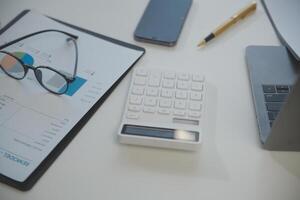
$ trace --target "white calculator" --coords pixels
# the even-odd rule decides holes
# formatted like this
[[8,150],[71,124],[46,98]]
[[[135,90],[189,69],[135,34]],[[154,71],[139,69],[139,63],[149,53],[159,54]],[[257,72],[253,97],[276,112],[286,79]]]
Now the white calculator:
[[126,104],[121,124],[118,133],[118,138],[121,143],[157,147],[190,150],[197,150],[201,141],[204,105],[205,91],[205,79],[203,75],[199,74],[191,74],[182,72],[166,71],[155,69],[138,68],[134,70]]

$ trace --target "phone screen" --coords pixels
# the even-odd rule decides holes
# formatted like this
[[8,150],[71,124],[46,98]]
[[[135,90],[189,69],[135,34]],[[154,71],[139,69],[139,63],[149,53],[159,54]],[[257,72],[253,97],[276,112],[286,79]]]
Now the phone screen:
[[185,20],[192,3],[192,0],[150,0],[138,25],[135,31],[134,36],[136,40],[141,41],[171,46],[175,45],[179,36]]

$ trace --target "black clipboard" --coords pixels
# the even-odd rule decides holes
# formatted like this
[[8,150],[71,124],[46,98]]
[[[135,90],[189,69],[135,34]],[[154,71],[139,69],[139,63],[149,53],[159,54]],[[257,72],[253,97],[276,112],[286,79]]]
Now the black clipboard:
[[[72,28],[89,34],[104,40],[123,46],[133,49],[141,51],[142,53],[141,55],[112,86],[105,93],[91,108],[78,122],[70,131],[56,146],[40,164],[31,174],[24,182],[19,182],[1,174],[0,175],[0,181],[18,189],[24,191],[30,190],[33,186],[38,180],[45,172],[60,154],[92,116],[101,105],[112,92],[114,89],[128,73],[139,59],[144,55],[145,49],[141,47],[134,45],[100,34],[78,27],[51,17],[48,17],[64,25],[68,26]],[[29,12],[31,10],[24,10],[5,26],[0,30],[0,35],[8,29],[15,23]]]

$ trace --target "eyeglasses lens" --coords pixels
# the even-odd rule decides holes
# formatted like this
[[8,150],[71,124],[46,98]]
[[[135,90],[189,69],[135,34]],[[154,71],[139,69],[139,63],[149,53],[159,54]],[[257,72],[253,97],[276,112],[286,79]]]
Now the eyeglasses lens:
[[17,79],[22,79],[25,75],[25,71],[23,66],[20,62],[19,60],[18,60],[14,57],[8,54],[1,52],[0,53],[0,65],[2,69],[3,70],[9,75]]
[[62,94],[65,93],[68,87],[68,84],[66,80],[63,76],[52,70],[47,68],[41,67],[40,67],[35,70],[35,73],[38,80],[44,87],[53,92],[58,94]]

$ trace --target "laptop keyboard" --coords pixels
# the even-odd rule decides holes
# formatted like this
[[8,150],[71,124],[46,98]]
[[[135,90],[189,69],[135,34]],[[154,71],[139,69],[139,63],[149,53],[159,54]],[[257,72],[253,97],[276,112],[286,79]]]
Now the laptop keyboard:
[[268,113],[269,123],[271,128],[273,123],[273,122],[277,116],[288,95],[291,90],[291,87],[293,86],[287,85],[262,85],[263,89],[266,107]]

